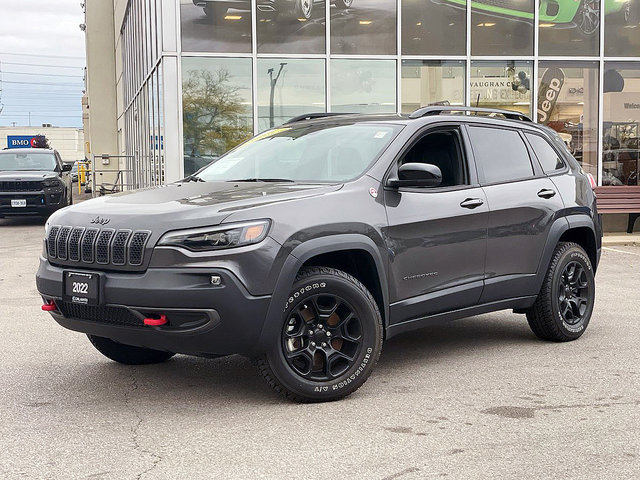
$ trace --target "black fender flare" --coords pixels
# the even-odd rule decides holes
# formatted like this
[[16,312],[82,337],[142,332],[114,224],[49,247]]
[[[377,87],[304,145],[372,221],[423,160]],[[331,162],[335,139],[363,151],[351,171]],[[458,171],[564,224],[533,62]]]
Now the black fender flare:
[[[543,282],[555,248],[563,234],[569,230],[581,227],[587,227],[592,231],[595,241],[597,237],[594,228],[593,218],[586,214],[576,214],[557,218],[551,226],[540,262],[538,266],[535,282],[535,292],[539,292]],[[593,265],[594,271],[597,265]]]
[[370,237],[360,234],[340,234],[311,239],[295,247],[289,254],[284,263],[275,285],[272,296],[256,349],[258,353],[264,352],[272,340],[279,335],[279,324],[289,295],[297,274],[304,263],[312,257],[322,254],[347,250],[363,250],[370,254],[374,261],[380,283],[384,309],[383,315],[385,330],[388,323],[389,314],[388,283],[387,285],[386,265],[380,252],[380,248]]

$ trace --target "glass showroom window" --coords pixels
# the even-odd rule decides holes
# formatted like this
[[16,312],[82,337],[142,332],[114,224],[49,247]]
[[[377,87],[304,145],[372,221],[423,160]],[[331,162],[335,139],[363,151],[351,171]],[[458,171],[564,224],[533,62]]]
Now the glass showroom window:
[[331,100],[333,112],[367,113],[396,112],[396,60],[371,60],[331,59]]
[[193,58],[185,57],[182,61],[183,131],[184,139],[184,164],[185,176],[192,173],[251,136],[253,132],[251,90],[251,58]]
[[430,0],[402,0],[402,54],[407,55],[466,55],[466,0],[437,2]]
[[191,0],[180,0],[180,10],[182,50],[190,52],[243,53],[250,53],[252,48],[251,29],[251,2],[247,1],[234,4],[228,2],[206,1],[196,3],[203,6],[198,6]]
[[[511,0],[506,2],[500,1],[476,1],[472,3],[471,34],[471,46],[473,55],[533,55],[533,35],[534,15],[533,10],[534,0]],[[458,3],[458,0],[441,0],[446,3]]]
[[603,0],[605,7],[604,44],[604,51],[606,56],[640,56],[640,0]]
[[396,36],[397,22],[397,0],[336,0],[331,2],[331,54],[382,54],[391,55],[396,54],[397,48]]
[[410,113],[420,107],[432,104],[449,105],[464,105],[465,61],[438,61],[402,60],[402,113]]
[[[599,55],[600,8],[600,0],[565,1],[549,0],[541,0],[539,15],[539,55],[553,55],[580,56]],[[621,5],[617,0],[603,0],[607,7]]]
[[[293,2],[283,2],[272,4],[262,1],[257,10],[257,43],[258,53],[299,54],[315,53],[320,54],[325,53],[325,35],[326,13],[325,5],[313,0],[297,0]],[[281,10],[277,10],[278,5]]]
[[596,177],[597,173],[598,113],[598,88],[599,75],[597,62],[540,61],[539,66],[538,115],[538,122],[547,125],[557,131],[562,139],[566,142],[573,155],[582,165],[584,170]]
[[515,110],[531,116],[532,62],[526,61],[473,61],[471,64],[470,95],[471,106]]
[[639,177],[640,170],[640,63],[622,63],[606,62],[604,75],[603,150],[603,166],[602,185],[640,185]]
[[257,73],[258,91],[258,130],[263,131],[283,123],[295,116],[311,112],[326,112],[325,99],[325,61],[321,59],[295,59],[269,58],[267,59],[258,59]]

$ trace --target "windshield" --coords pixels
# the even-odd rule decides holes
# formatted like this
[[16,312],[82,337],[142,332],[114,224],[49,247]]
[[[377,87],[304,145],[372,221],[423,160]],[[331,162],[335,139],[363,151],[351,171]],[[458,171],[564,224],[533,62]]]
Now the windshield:
[[54,171],[57,165],[55,155],[51,153],[30,152],[28,153],[14,153],[2,152],[0,155],[0,171]]
[[343,182],[359,176],[371,165],[403,127],[398,125],[376,124],[320,125],[316,124],[273,129],[257,136],[231,151],[197,174],[197,178],[205,181],[276,180],[302,182]]

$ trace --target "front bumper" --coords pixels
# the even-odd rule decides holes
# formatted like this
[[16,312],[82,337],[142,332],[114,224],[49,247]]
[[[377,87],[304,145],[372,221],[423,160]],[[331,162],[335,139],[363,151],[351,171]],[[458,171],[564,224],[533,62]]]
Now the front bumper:
[[[65,205],[64,190],[58,191],[43,191],[35,192],[31,191],[25,192],[0,192],[0,216],[11,215],[36,215],[47,216]],[[11,207],[11,200],[26,200],[27,207]]]
[[[258,343],[271,298],[270,296],[252,296],[234,274],[225,269],[207,268],[152,268],[140,273],[106,272],[80,268],[63,268],[51,265],[46,259],[41,257],[36,280],[38,290],[46,302],[53,300],[58,308],[50,314],[60,325],[71,330],[112,339],[124,344],[193,355],[204,355],[251,354]],[[63,301],[63,274],[65,270],[97,273],[100,277],[100,306],[77,305]],[[168,323],[162,326],[144,326],[143,318],[161,314],[167,315]],[[219,275],[222,279],[220,287],[210,284],[211,275]]]

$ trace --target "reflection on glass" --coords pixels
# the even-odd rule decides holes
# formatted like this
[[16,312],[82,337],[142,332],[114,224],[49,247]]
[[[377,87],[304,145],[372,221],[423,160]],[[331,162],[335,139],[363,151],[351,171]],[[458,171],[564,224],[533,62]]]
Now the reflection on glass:
[[214,0],[180,0],[180,11],[182,46],[182,51],[199,52],[244,53],[251,53],[251,0],[240,0],[233,2],[229,2]]
[[473,61],[471,68],[470,91],[471,106],[514,110],[531,115],[532,62],[528,61]]
[[433,104],[448,105],[464,105],[465,61],[436,61],[402,60],[402,113],[410,113],[422,106]]
[[396,40],[397,6],[396,0],[332,0],[331,15],[331,54],[396,54],[397,44]]
[[464,55],[466,51],[466,0],[458,2],[453,2],[426,0],[402,0],[402,53],[406,55]]
[[614,56],[640,56],[640,0],[603,0],[605,7],[604,40],[604,47],[605,55]]
[[[599,45],[600,9],[600,0],[567,1],[544,0],[540,1],[539,23],[539,55],[566,55],[575,56],[598,55]],[[605,3],[612,6],[621,4],[616,0],[604,0]]]
[[186,58],[182,60],[184,159],[185,175],[189,175],[248,138],[252,135],[251,79],[251,59],[209,58]]
[[298,115],[314,112],[326,112],[325,101],[325,65],[323,59],[284,59],[270,58],[268,59],[259,59],[257,72],[258,80],[258,130],[262,131],[279,125]]
[[[471,25],[471,46],[473,55],[533,55],[533,31],[534,15],[533,10],[534,0],[512,0],[508,1],[482,0],[476,0],[471,3],[472,12]],[[447,3],[459,3],[461,0],[441,0]]]
[[603,168],[602,185],[640,185],[638,178],[640,170],[640,63],[622,63],[606,62],[604,76],[604,92],[603,159]]
[[333,112],[364,113],[390,113],[396,111],[396,60],[366,60],[332,59],[331,64],[331,100]]
[[257,14],[257,29],[258,53],[325,53],[325,29],[326,9],[323,3],[311,0],[296,0],[288,2],[275,2],[271,0],[259,0]]
[[539,66],[539,86],[537,111],[538,115],[538,122],[553,128],[565,142],[574,156],[582,165],[584,170],[596,177],[597,173],[598,100],[598,88],[599,75],[597,62],[568,62],[540,61]]

